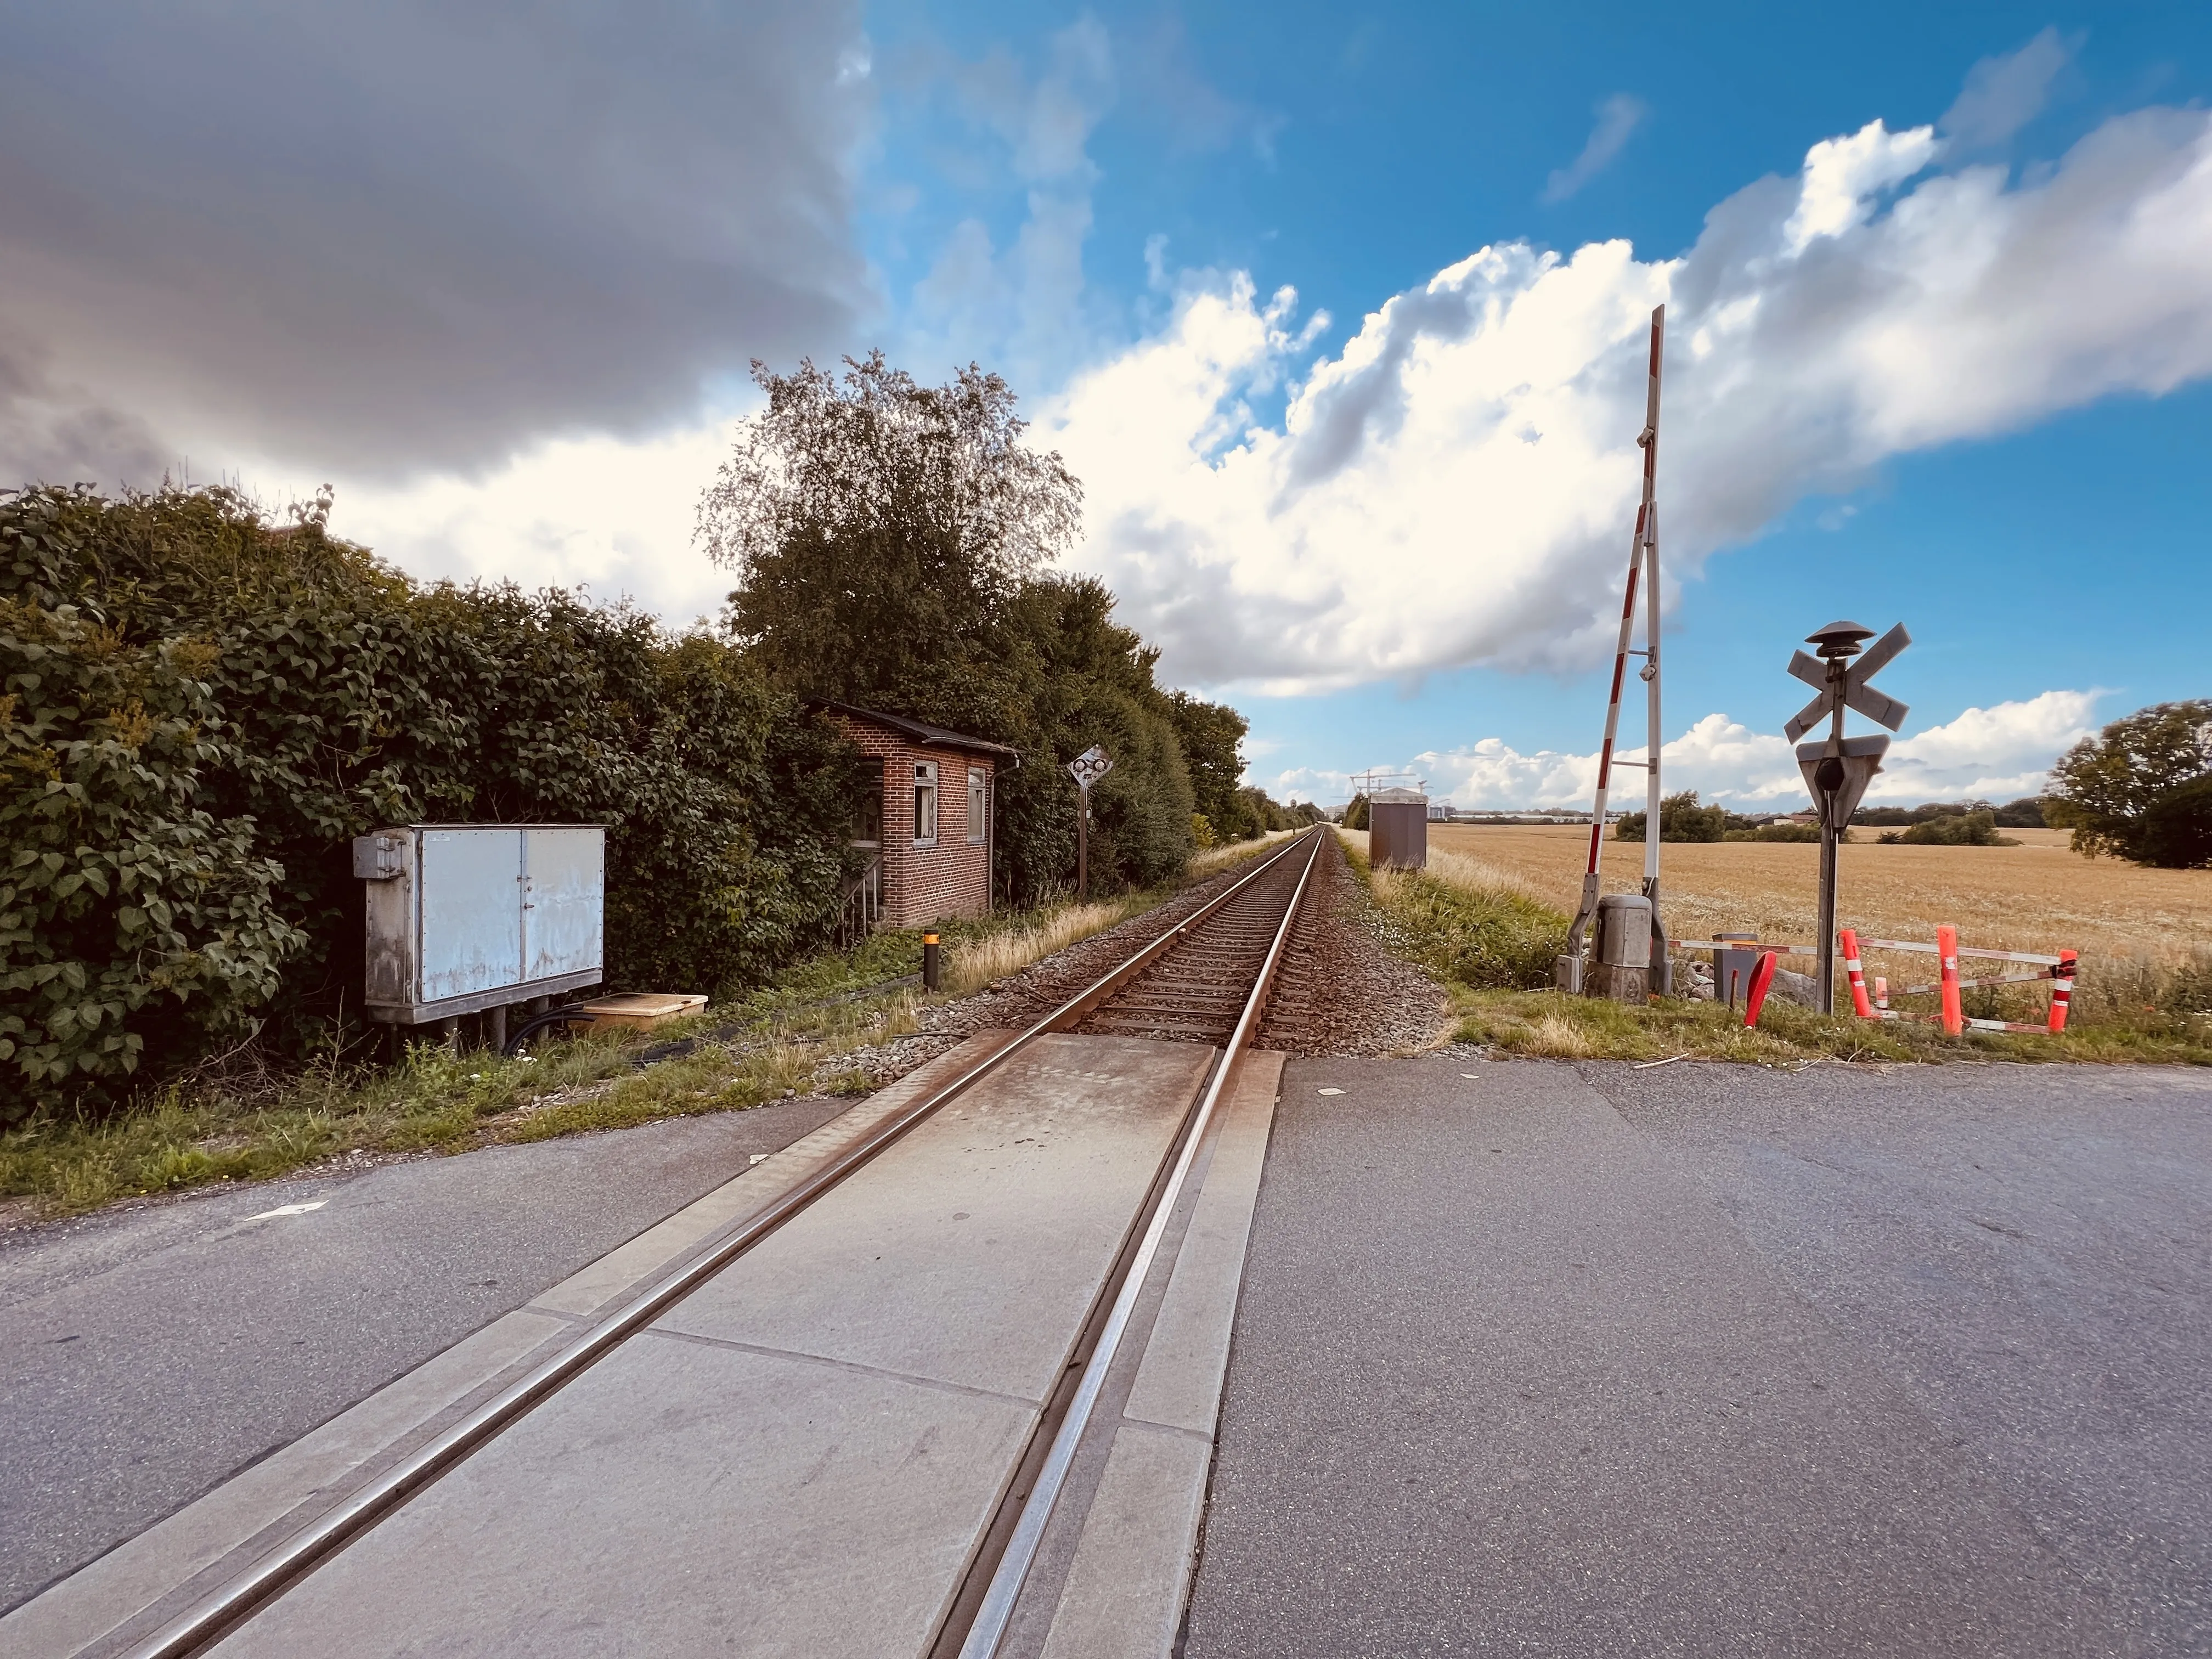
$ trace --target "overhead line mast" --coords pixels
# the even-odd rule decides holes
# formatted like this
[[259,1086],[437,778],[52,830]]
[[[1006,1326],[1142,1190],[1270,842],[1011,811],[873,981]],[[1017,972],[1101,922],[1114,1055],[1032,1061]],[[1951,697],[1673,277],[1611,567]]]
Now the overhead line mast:
[[[1601,892],[1601,863],[1612,769],[1615,766],[1640,767],[1647,772],[1644,890],[1650,906],[1652,988],[1662,995],[1671,989],[1664,926],[1661,915],[1660,810],[1662,787],[1661,592],[1656,491],[1665,306],[1656,307],[1651,319],[1645,424],[1637,441],[1644,452],[1642,490],[1634,527],[1615,663],[1611,683],[1580,904],[1558,967],[1559,988],[1579,994],[1583,987],[1583,944],[1596,915]],[[1645,659],[1638,675],[1647,685],[1648,732],[1645,762],[1617,761],[1614,755],[1627,659],[1632,655]],[[1646,599],[1646,647],[1634,649],[1632,641],[1639,585]]]

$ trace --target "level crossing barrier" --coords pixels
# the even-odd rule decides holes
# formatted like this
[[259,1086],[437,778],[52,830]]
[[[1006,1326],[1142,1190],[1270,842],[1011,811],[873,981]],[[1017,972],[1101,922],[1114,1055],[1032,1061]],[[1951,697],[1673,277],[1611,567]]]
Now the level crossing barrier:
[[[1955,925],[1938,926],[1936,943],[1867,938],[1863,941],[1853,928],[1838,929],[1838,951],[1844,962],[1856,1018],[1938,1024],[1954,1037],[1966,1030],[2057,1035],[2066,1028],[2079,953],[2068,948],[2052,955],[1961,946]],[[1939,1010],[1931,1013],[1892,1008],[1887,976],[1875,976],[1870,997],[1862,956],[1865,950],[1932,954],[1938,957],[1938,979],[1927,984],[1905,986],[1897,995],[1938,994]],[[1782,956],[1820,956],[1818,945],[1747,941],[1669,939],[1670,948],[1688,952],[1755,951],[1759,957],[1747,994],[1745,1025],[1754,1026]],[[2051,999],[2046,1019],[2041,1024],[1967,1017],[1962,1012],[1964,990],[2025,983],[2049,983]],[[1962,979],[1960,968],[1961,957],[2033,965],[2038,971]]]

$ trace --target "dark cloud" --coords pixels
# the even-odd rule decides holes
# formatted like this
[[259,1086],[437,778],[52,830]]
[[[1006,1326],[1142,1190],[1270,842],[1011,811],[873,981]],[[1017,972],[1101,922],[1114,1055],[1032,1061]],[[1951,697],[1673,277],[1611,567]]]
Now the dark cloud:
[[[215,460],[222,446],[359,475],[489,465],[535,435],[596,429],[635,435],[696,412],[703,390],[757,355],[775,360],[846,346],[869,289],[851,223],[849,160],[871,118],[864,39],[852,0],[562,5],[214,3],[52,6],[39,0],[0,1],[0,338],[36,341],[41,358],[0,357],[0,474],[148,459],[152,429]],[[50,394],[58,381],[86,389],[75,404]]]

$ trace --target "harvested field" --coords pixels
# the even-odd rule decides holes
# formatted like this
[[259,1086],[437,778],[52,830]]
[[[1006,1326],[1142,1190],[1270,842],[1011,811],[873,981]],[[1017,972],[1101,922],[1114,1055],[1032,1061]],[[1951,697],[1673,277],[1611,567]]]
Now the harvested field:
[[[2194,951],[2212,950],[2212,871],[2157,871],[2073,854],[2062,830],[2011,830],[2023,844],[2008,848],[1880,845],[1863,830],[1839,851],[1839,922],[1872,936],[1932,941],[1937,924],[1955,923],[1964,945],[2051,953],[2073,947],[2092,962],[2130,957],[2161,964],[2185,960]],[[1757,931],[1769,939],[1807,942],[1816,924],[1818,848],[1811,843],[1668,843],[1663,853],[1667,923],[1675,938],[1698,938],[1725,931]],[[1435,825],[1430,826],[1431,848],[1477,860],[1571,914],[1578,892],[1589,831],[1577,826]],[[1607,841],[1603,865],[1607,891],[1637,891],[1642,872],[1642,844]]]

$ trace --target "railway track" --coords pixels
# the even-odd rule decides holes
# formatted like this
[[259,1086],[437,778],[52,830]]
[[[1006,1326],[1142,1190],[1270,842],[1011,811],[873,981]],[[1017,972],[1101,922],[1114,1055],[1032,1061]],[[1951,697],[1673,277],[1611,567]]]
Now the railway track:
[[1106,1036],[1207,1045],[1218,1051],[1178,1127],[1069,1352],[1066,1364],[927,1651],[935,1659],[995,1659],[1136,1304],[1240,1054],[1258,1032],[1304,897],[1311,888],[1326,830],[1319,828],[1286,842],[1186,918],[992,1054],[854,1140],[710,1245],[583,1330],[567,1346],[364,1482],[247,1568],[212,1589],[128,1651],[131,1659],[176,1659],[206,1651],[434,1483],[943,1109],[1042,1038],[1058,1034]]

